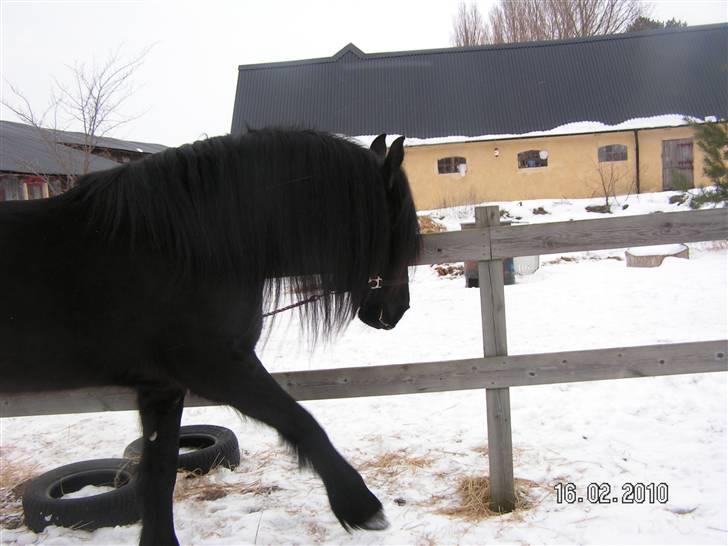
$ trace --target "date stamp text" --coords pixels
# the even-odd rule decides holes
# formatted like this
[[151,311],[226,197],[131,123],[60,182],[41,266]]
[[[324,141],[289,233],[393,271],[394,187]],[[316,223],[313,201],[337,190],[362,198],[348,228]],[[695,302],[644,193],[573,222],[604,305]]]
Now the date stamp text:
[[664,504],[668,502],[669,492],[668,483],[643,483],[639,482],[633,483],[628,482],[621,485],[621,489],[613,488],[611,484],[603,482],[599,483],[593,482],[588,484],[584,490],[580,490],[573,482],[557,482],[554,486],[557,504],[574,504],[578,503],[601,504]]

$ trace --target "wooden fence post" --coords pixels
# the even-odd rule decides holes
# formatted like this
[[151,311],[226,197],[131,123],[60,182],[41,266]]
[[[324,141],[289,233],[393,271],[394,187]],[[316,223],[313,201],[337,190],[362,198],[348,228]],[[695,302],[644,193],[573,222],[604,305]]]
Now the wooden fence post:
[[[498,512],[513,511],[515,504],[515,496],[513,468],[509,388],[486,389],[487,425],[491,502],[491,509]],[[507,342],[503,266],[503,260],[478,261],[478,268],[484,357],[507,355]],[[476,226],[481,227],[488,227],[500,224],[499,206],[488,206],[475,208]],[[490,233],[488,233],[488,244],[490,248]]]

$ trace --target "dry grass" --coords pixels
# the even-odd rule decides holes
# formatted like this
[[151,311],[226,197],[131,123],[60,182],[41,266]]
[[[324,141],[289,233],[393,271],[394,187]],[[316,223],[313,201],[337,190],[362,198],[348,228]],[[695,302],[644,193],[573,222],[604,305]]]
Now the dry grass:
[[179,473],[175,486],[174,497],[176,501],[188,499],[192,499],[202,501],[213,501],[224,497],[231,493],[238,494],[268,495],[281,489],[278,485],[263,485],[260,481],[247,484],[233,483],[217,483],[213,482],[210,476],[199,476],[193,473]]
[[27,481],[40,473],[38,465],[18,457],[11,461],[8,448],[1,448],[0,453],[0,527],[8,529],[14,529],[23,525],[23,513],[21,501],[23,491]]
[[[490,507],[490,481],[488,477],[478,476],[469,476],[461,479],[457,489],[458,505],[439,509],[435,512],[444,515],[464,519],[468,521],[475,522],[491,517],[501,515],[499,512],[493,511]],[[536,489],[544,487],[535,482],[528,480],[516,478],[515,483],[516,504],[513,513],[517,515],[521,512],[532,508],[534,504],[532,492]],[[431,499],[436,503],[445,499],[442,495]]]
[[410,455],[408,451],[404,449],[403,450],[388,452],[376,458],[364,462],[358,466],[362,471],[373,470],[379,474],[388,477],[396,476],[408,470],[419,469],[429,466],[433,463],[433,458],[421,456],[419,457]]
[[690,247],[698,249],[698,250],[711,251],[723,250],[728,249],[728,240],[718,240],[714,241],[710,241],[690,243]]
[[595,255],[573,256],[565,256],[563,255],[558,258],[551,260],[542,262],[545,265],[555,265],[563,263],[573,263],[585,261],[598,261],[605,260],[624,261],[624,258],[620,256],[605,256]]
[[321,544],[327,540],[328,536],[328,531],[326,527],[315,522],[308,522],[305,527],[308,535],[315,544]]
[[446,226],[440,223],[433,219],[429,216],[418,216],[419,226],[421,234],[434,233],[444,232],[447,231]]
[[443,264],[432,265],[432,269],[438,274],[439,277],[443,277],[450,278],[461,276],[464,274],[464,264],[460,263],[452,264],[454,263],[445,263]]

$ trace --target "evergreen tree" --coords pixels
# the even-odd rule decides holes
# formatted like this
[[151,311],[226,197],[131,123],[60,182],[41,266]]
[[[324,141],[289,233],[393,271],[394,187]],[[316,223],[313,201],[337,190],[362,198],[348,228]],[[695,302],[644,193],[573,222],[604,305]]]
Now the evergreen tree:
[[697,144],[704,153],[703,172],[715,185],[711,190],[695,197],[690,204],[697,208],[705,202],[723,203],[728,206],[728,122],[722,121],[713,123],[693,124],[696,134]]
[[687,23],[673,18],[665,22],[653,19],[643,16],[639,16],[634,21],[627,29],[627,32],[631,32],[649,30],[653,30],[669,28],[682,28],[687,26]]

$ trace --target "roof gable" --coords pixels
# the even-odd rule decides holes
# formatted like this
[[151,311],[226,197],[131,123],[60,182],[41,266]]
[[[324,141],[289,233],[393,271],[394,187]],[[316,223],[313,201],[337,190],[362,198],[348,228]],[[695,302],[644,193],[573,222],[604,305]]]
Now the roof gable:
[[352,43],[350,43],[338,52],[331,58],[337,62],[350,62],[365,59],[367,55]]

